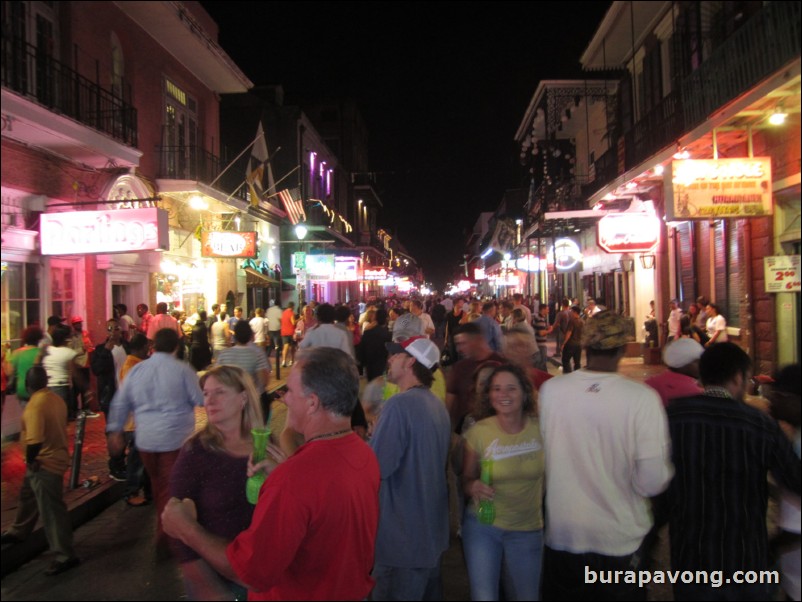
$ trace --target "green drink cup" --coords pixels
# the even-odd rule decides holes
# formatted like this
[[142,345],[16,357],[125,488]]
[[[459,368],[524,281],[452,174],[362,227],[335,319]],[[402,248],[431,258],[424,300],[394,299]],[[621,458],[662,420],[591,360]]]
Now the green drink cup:
[[[252,429],[253,445],[253,464],[256,464],[266,459],[266,450],[271,432],[269,428],[263,428],[261,429]],[[263,470],[248,478],[246,484],[246,496],[249,503],[255,505],[258,500],[260,490],[267,476]]]

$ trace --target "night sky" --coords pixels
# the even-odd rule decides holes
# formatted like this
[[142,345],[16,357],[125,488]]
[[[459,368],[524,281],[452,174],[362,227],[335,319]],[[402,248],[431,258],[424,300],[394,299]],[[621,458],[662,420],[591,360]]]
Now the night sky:
[[379,174],[377,187],[384,205],[378,224],[395,233],[423,268],[426,279],[442,286],[461,261],[465,237],[482,211],[495,211],[506,189],[525,187],[528,181],[519,164],[514,136],[540,79],[593,78],[580,70],[579,59],[611,2],[258,2],[200,2],[220,26],[220,45],[255,84],[283,84],[286,104],[294,104],[305,98],[352,98],[357,102],[370,132],[370,170]]

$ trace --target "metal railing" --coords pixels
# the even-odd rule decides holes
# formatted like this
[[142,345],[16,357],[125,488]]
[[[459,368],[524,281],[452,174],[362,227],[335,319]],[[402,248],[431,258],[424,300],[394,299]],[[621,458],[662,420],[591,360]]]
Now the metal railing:
[[2,42],[1,74],[2,86],[31,99],[54,112],[71,118],[132,147],[137,147],[137,113],[135,108],[111,92],[103,88],[20,38],[3,37]]
[[214,181],[220,171],[220,161],[218,157],[197,146],[157,146],[156,151],[159,155],[159,177],[167,179],[193,180],[208,184]]
[[610,147],[594,164],[595,180],[582,189],[586,197],[593,194],[625,171],[633,168],[704,122],[711,114],[796,58],[800,56],[802,5],[796,2],[769,2],[711,53],[698,68],[680,81],[675,90],[664,98],[623,135],[624,170],[619,162],[619,139],[612,139]]

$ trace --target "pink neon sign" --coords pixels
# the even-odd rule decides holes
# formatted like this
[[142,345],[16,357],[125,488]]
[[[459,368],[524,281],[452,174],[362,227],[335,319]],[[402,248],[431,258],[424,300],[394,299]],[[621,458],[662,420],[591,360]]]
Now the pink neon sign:
[[102,211],[85,211],[42,214],[40,222],[41,254],[46,255],[97,254],[136,252],[140,251],[169,249],[168,215],[165,210],[154,208]]

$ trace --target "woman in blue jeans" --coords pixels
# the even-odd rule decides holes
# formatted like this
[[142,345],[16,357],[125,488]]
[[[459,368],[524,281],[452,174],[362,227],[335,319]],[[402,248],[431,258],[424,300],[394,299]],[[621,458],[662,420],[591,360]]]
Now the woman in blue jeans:
[[[535,415],[535,392],[525,373],[516,366],[502,365],[494,370],[486,384],[477,413],[478,422],[464,434],[464,493],[474,501],[465,510],[462,534],[472,600],[499,600],[502,581],[505,600],[538,600],[543,542],[543,517],[542,504],[544,473],[544,452],[538,421]],[[489,485],[480,478],[482,461],[489,461],[491,476]],[[479,503],[491,501],[495,512],[482,512],[485,520],[479,521]]]

